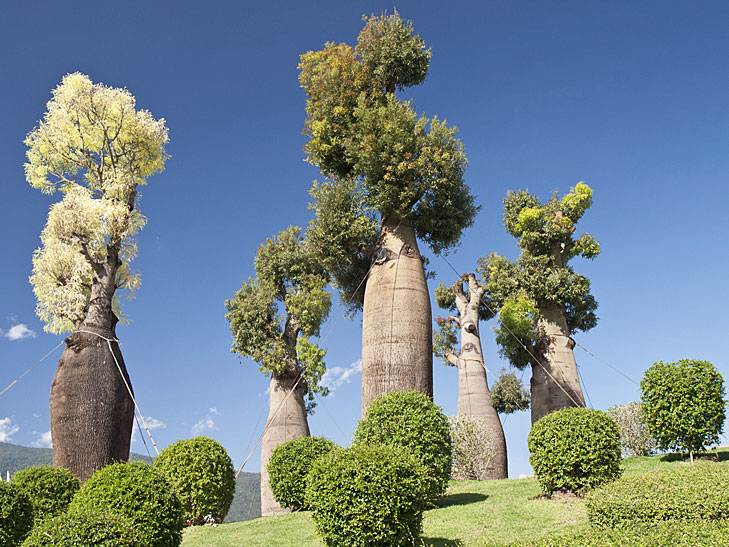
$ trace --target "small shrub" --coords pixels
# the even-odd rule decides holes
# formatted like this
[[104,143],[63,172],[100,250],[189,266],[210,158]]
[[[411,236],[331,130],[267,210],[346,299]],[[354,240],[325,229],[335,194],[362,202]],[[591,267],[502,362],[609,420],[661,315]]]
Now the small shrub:
[[579,493],[619,477],[622,472],[621,466],[620,437],[617,425],[604,412],[583,408],[567,408],[552,413],[540,419],[533,425],[528,437],[531,465],[544,493],[548,495],[555,491],[561,490]]
[[132,521],[126,517],[115,514],[107,514],[77,510],[72,512],[55,516],[37,524],[22,545],[22,547],[70,546],[75,545],[81,546],[110,547],[146,547]]
[[494,459],[495,444],[493,434],[485,418],[466,415],[449,418],[450,430],[453,443],[453,449],[452,478],[456,480],[488,480]]
[[657,445],[656,441],[650,433],[647,425],[644,420],[641,404],[637,402],[631,402],[626,405],[616,405],[608,409],[608,414],[616,423],[620,431],[622,452],[624,456],[646,456],[651,454],[655,449]]
[[624,527],[613,530],[599,530],[586,533],[561,536],[547,536],[537,539],[510,543],[507,547],[694,547],[698,546],[707,547],[724,547],[729,544],[729,524],[724,523],[720,524],[705,522],[664,522],[659,524]]
[[381,445],[372,445],[332,451],[315,461],[309,474],[306,500],[317,530],[325,545],[355,547],[412,545],[420,532],[425,502],[424,478],[427,471],[420,461],[405,449]]
[[697,462],[690,466],[682,466],[624,478],[594,491],[587,498],[587,510],[590,521],[594,526],[609,527],[638,522],[654,522],[672,520],[716,520],[729,518],[729,469],[726,465],[702,462]]
[[34,511],[34,518],[36,522],[65,512],[73,497],[80,487],[80,481],[69,470],[50,466],[37,466],[26,468],[16,473],[11,482],[22,490],[32,502]]
[[514,371],[507,372],[502,369],[498,378],[492,387],[491,392],[491,403],[498,413],[503,414],[509,414],[514,412],[527,410],[530,406],[531,398],[530,390],[524,388],[521,380],[516,377]]
[[692,461],[694,452],[702,450],[707,446],[718,443],[725,419],[725,391],[722,376],[712,364],[707,361],[689,360],[684,359],[674,363],[659,362],[650,367],[645,373],[640,385],[642,407],[645,421],[651,433],[656,439],[660,448],[667,450],[684,450],[690,453]]
[[415,391],[390,393],[373,401],[368,410],[366,416],[357,426],[354,437],[354,444],[382,444],[407,448],[428,468],[428,485],[426,489],[429,502],[433,501],[444,493],[447,487],[452,465],[452,440],[450,434],[448,419],[442,411],[428,396]]
[[5,482],[0,481],[0,545],[9,547],[19,545],[31,529],[33,525],[33,506],[29,497],[15,485]]
[[232,462],[224,447],[215,440],[203,436],[179,441],[165,448],[155,460],[153,467],[164,476],[175,491],[182,505],[184,521],[194,525],[204,524],[212,520],[219,523],[223,522],[232,502],[235,489],[235,474]]
[[321,437],[303,437],[280,444],[273,452],[269,460],[267,467],[272,492],[275,499],[283,507],[289,507],[295,510],[308,510],[305,500],[306,486],[306,477],[312,465],[316,459],[336,448],[336,444],[331,441]]
[[129,518],[133,523],[140,536],[145,547],[177,547],[182,541],[182,510],[181,503],[164,477],[147,464],[140,462],[112,464],[95,472],[83,485],[74,498],[69,508],[69,512],[80,511],[99,512],[104,514],[115,513]]

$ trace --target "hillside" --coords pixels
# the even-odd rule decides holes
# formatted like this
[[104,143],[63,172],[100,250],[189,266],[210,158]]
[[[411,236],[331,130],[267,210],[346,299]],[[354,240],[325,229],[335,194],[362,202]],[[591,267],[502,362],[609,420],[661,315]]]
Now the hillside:
[[[259,473],[241,473],[237,480],[234,499],[225,522],[235,522],[253,519],[260,517],[260,478]],[[0,442],[0,475],[4,481],[8,471],[12,475],[24,468],[39,465],[50,465],[52,461],[52,450],[48,448],[39,448],[22,446],[9,443]],[[132,453],[130,458],[133,462],[138,460],[151,463],[152,459],[144,455]]]
[[[589,530],[584,499],[568,496],[560,496],[547,500],[541,498],[539,485],[534,478],[487,481],[452,481],[448,493],[434,509],[425,512],[423,524],[422,545],[437,547],[453,546],[466,547],[490,547],[516,540],[532,539],[546,535],[559,535]],[[315,547],[321,545],[308,511],[261,518],[246,522],[226,524],[215,527],[191,527],[185,530],[182,547],[235,547],[241,545],[249,547]],[[674,465],[685,465],[674,455],[668,456],[634,457],[624,460],[625,475],[632,475]],[[729,468],[729,451],[723,449],[715,455]]]

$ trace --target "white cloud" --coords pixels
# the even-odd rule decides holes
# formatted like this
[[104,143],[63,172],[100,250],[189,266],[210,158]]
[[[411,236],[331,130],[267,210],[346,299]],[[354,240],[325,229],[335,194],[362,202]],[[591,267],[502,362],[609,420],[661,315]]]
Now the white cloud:
[[2,332],[1,335],[12,341],[20,340],[28,338],[36,338],[36,333],[30,329],[23,323],[12,326],[7,332]]
[[207,431],[212,431],[217,429],[212,415],[216,415],[220,416],[221,414],[215,407],[209,408],[209,412],[207,416],[203,418],[193,425],[192,430],[192,435],[199,435]]
[[[31,443],[34,447],[52,448],[52,444],[51,431],[49,431],[42,433],[38,436],[36,440]],[[39,432],[33,432],[37,434]]]
[[7,320],[14,323],[18,321],[19,319],[19,318],[15,313],[11,313],[6,316],[6,318]]
[[158,419],[154,418],[150,416],[145,417],[145,422],[149,430],[164,429],[168,426],[165,423]]
[[4,419],[0,419],[0,442],[9,442],[12,438],[13,435],[19,431],[19,426],[12,424],[11,418],[5,417]]
[[329,388],[330,392],[333,392],[345,383],[350,383],[351,377],[361,372],[362,365],[361,360],[357,360],[348,367],[339,367],[339,366],[327,369],[321,380],[321,384]]

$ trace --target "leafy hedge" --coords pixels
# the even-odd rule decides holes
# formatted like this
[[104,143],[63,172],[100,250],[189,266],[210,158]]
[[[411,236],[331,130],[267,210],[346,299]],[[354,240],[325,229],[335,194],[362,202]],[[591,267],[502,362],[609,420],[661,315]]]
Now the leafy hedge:
[[546,536],[539,539],[509,543],[507,547],[694,547],[698,546],[707,547],[724,547],[729,544],[729,523],[700,522],[667,522],[651,525],[634,526],[608,530],[601,530],[583,534],[576,534],[564,536]]
[[588,495],[587,500],[587,509],[588,517],[593,525],[604,527],[613,527],[627,523],[678,520],[691,521],[729,519],[729,468],[724,464],[697,462],[691,465],[681,465],[674,468],[624,478],[611,484],[604,486]]
[[33,466],[20,471],[12,478],[12,483],[22,490],[32,502],[34,511],[34,521],[38,522],[44,519],[55,516],[66,511],[73,497],[80,487],[80,481],[69,470],[50,466]]
[[354,445],[381,444],[409,449],[428,468],[427,486],[428,499],[432,502],[444,493],[447,488],[452,466],[452,456],[453,448],[448,418],[442,411],[427,395],[414,391],[390,393],[373,401],[367,411],[365,418],[359,422],[354,435]]
[[581,492],[618,478],[622,473],[621,462],[620,435],[617,424],[602,411],[583,408],[567,408],[552,413],[540,419],[533,425],[528,437],[531,465],[544,493],[548,495],[555,491]]
[[325,545],[349,547],[413,545],[420,532],[425,504],[425,475],[427,471],[420,461],[405,449],[381,445],[368,446],[364,445],[344,450],[334,450],[316,460],[309,474],[306,498],[315,526]]
[[33,507],[30,498],[21,490],[15,485],[6,482],[0,481],[0,545],[10,547],[20,544],[31,529],[33,525]]
[[105,514],[78,509],[72,512],[55,516],[36,525],[21,547],[79,546],[112,547],[147,547],[130,519],[116,514]]
[[206,520],[221,523],[227,514],[233,499],[235,488],[235,474],[232,462],[225,449],[221,444],[211,438],[201,436],[191,439],[181,440],[165,448],[155,460],[153,466],[156,471],[160,472],[174,489],[182,505],[184,521],[193,525],[205,524]]
[[303,437],[280,444],[273,452],[269,460],[267,467],[272,492],[275,499],[282,507],[289,507],[295,510],[308,510],[305,500],[306,486],[307,486],[306,477],[316,459],[337,448],[336,444],[329,440],[322,437]]
[[74,498],[69,508],[69,512],[81,511],[98,512],[105,514],[114,513],[127,517],[133,521],[145,547],[177,547],[182,541],[182,505],[168,482],[150,466],[141,462],[133,463],[115,463],[96,471],[84,484]]

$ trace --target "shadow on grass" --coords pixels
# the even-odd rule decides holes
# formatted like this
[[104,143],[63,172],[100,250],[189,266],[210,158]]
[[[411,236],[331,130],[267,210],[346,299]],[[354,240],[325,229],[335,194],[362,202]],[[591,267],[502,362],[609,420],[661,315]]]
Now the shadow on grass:
[[453,494],[444,496],[437,501],[435,505],[439,508],[451,506],[466,505],[486,500],[488,496],[483,494],[475,493],[461,493],[457,494]]
[[460,547],[464,544],[462,542],[455,540],[450,540],[442,538],[421,537],[421,543],[417,543],[418,547]]
[[[697,453],[693,456],[695,460],[725,461],[729,460],[729,450],[719,450],[715,449],[713,450],[708,450],[704,452]],[[663,462],[690,461],[688,453],[671,453],[663,455],[660,459]]]

